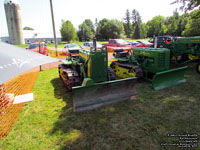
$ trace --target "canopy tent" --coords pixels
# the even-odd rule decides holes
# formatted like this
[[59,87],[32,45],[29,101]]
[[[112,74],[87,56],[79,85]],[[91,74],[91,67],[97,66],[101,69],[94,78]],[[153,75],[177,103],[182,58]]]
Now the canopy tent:
[[19,74],[29,70],[33,68],[41,65],[59,61],[59,59],[53,58],[34,52],[17,47],[16,46],[1,42],[0,43],[0,85],[2,84],[13,77]]

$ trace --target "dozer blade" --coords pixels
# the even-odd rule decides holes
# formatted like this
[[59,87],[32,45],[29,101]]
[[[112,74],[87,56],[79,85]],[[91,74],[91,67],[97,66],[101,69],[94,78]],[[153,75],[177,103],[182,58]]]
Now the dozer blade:
[[186,82],[186,79],[184,77],[184,73],[187,68],[187,66],[183,66],[185,67],[181,67],[177,68],[164,71],[156,73],[152,80],[152,85],[153,89],[158,90],[160,90],[171,86],[178,85],[178,84]]
[[122,79],[118,80],[100,83],[90,86],[83,86],[75,87],[72,89],[73,103],[73,108],[74,112],[89,110],[106,105],[126,100],[134,99],[137,98],[137,93],[135,88],[135,84],[137,81],[137,79],[135,77],[133,78]]

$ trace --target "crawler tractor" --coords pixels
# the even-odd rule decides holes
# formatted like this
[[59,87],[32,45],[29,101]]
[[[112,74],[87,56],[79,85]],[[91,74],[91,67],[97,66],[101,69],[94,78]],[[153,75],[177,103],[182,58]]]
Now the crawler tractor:
[[116,80],[116,76],[114,71],[108,67],[108,60],[106,47],[101,48],[100,50],[96,50],[96,42],[94,39],[94,49],[92,46],[91,50],[79,50],[79,55],[69,55],[68,59],[63,61],[63,64],[59,65],[59,75],[67,89],[67,90],[72,92],[73,104],[73,111],[81,111],[93,109],[100,106],[118,102],[131,99],[138,97],[135,88],[136,77],[132,77],[127,79]]
[[110,66],[115,72],[118,77],[123,78],[134,77],[138,77],[139,79],[143,78],[147,80],[152,82],[152,85],[153,89],[158,90],[171,86],[186,82],[186,79],[184,77],[184,72],[187,67],[183,67],[171,69],[169,69],[170,57],[170,50],[166,49],[160,49],[162,48],[157,49],[153,48],[138,48],[134,47],[131,52],[120,52],[114,53],[114,56],[117,61],[113,61]]
[[182,64],[187,63],[192,61],[196,61],[198,62],[196,68],[198,73],[200,73],[200,37],[183,37],[181,38],[176,38],[169,42],[169,44],[166,40],[165,47],[168,48],[170,51],[171,63],[174,64]]

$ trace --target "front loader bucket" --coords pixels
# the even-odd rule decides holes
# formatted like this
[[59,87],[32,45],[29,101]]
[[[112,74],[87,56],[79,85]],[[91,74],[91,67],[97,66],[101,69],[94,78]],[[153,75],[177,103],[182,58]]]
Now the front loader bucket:
[[152,80],[152,85],[153,89],[158,90],[160,90],[171,86],[178,85],[178,84],[186,82],[186,79],[184,77],[184,73],[187,68],[187,66],[183,66],[185,67],[181,67],[177,68],[164,71],[156,73]]
[[126,100],[133,99],[137,98],[137,95],[135,87],[135,83],[137,82],[135,77],[133,78],[122,79],[118,80],[100,83],[90,86],[84,86],[74,87],[72,90],[73,102],[73,106],[74,112],[89,110],[106,105]]

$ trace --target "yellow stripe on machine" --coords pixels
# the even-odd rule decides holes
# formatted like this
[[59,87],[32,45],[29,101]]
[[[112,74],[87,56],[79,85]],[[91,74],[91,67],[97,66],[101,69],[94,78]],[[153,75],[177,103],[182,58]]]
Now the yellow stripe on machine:
[[[90,59],[89,58],[89,55],[85,53],[80,53],[78,54],[86,60]],[[91,58],[88,62],[88,71],[87,69],[88,73],[88,77],[91,77],[90,66],[91,62]]]

